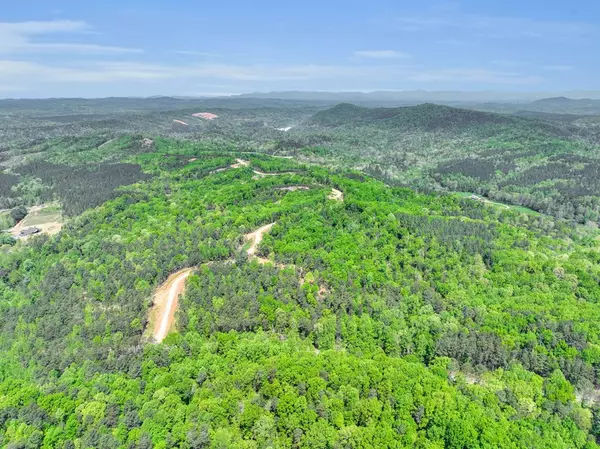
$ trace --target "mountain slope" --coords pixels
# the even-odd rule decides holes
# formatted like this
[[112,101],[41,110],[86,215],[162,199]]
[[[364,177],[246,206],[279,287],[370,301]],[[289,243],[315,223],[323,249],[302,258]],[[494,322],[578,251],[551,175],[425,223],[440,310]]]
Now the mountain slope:
[[368,108],[347,104],[341,104],[329,109],[318,112],[305,123],[309,126],[324,126],[328,127],[355,126],[372,126],[383,129],[389,129],[396,132],[420,130],[425,132],[446,131],[458,133],[465,133],[485,127],[494,132],[493,128],[496,127],[500,130],[508,126],[527,126],[554,136],[564,136],[569,134],[568,130],[557,125],[505,115],[451,107],[442,105],[428,104],[396,108]]
[[560,113],[583,114],[600,114],[600,100],[587,98],[575,99],[564,97],[555,97],[534,101],[527,106],[527,109],[538,111]]
[[[230,147],[155,139],[152,150],[131,157],[153,178],[120,190],[120,196],[71,220],[60,234],[50,239],[42,237],[0,253],[0,446],[113,448],[128,447],[280,447],[284,448],[347,447],[517,447],[596,448],[593,422],[599,418],[593,386],[598,383],[600,335],[600,250],[597,231],[578,233],[542,216],[531,217],[468,200],[417,194],[405,188],[391,188],[366,176],[301,165],[289,160],[232,152]],[[148,316],[153,292],[169,275],[183,268],[193,269],[177,311],[175,331],[160,345],[152,341]],[[273,222],[251,260],[245,235]],[[330,198],[332,187],[344,193],[341,201]]]
[[495,201],[527,207],[539,212],[584,223],[591,222],[600,223],[600,181],[597,175],[600,169],[599,136],[591,121],[588,125],[580,119],[563,122],[535,119],[428,104],[397,108],[365,108],[348,104],[342,104],[315,114],[300,126],[291,131],[285,144],[289,147],[304,148],[301,153],[305,160],[353,167],[392,184],[409,186],[427,191],[469,192],[488,197]]

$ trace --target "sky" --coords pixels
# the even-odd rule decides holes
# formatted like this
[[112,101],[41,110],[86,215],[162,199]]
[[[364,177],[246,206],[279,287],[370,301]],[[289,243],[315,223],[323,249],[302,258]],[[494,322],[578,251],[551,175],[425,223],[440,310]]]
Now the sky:
[[199,96],[294,90],[318,91],[430,90],[487,90],[513,92],[544,92],[574,90],[600,90],[600,3],[596,0],[465,0],[461,1],[337,0],[270,1],[224,0],[218,1],[104,0],[97,2],[74,0],[31,0],[24,2],[4,2],[0,12],[0,98],[140,96],[166,95]]

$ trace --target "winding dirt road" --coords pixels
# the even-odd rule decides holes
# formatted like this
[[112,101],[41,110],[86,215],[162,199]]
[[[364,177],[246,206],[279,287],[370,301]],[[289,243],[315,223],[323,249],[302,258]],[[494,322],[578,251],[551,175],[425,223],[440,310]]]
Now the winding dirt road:
[[298,174],[295,172],[280,172],[270,173],[264,172],[257,170],[253,169],[253,173],[262,177],[269,176],[289,175]]
[[[167,280],[157,291],[154,298],[154,304],[150,316],[150,321],[153,325],[152,334],[156,342],[160,343],[164,340],[171,329],[174,321],[175,312],[178,305],[179,296],[185,292],[185,282],[195,268],[186,268],[171,275]],[[263,226],[254,231],[249,233],[244,236],[245,240],[251,242],[246,252],[249,258],[256,260],[262,264],[271,263],[268,259],[257,256],[258,247],[262,241],[265,233],[269,232],[276,223],[274,222]],[[231,168],[239,168],[249,166],[249,162],[241,159],[236,159],[236,164],[216,170],[215,172],[221,171]],[[329,198],[338,201],[343,201],[344,197],[343,193],[339,190],[332,188]],[[255,174],[262,176],[273,176],[283,174],[293,174],[292,172],[286,173],[265,173],[253,170]],[[289,186],[281,188],[286,190],[305,189],[311,188],[307,186]],[[282,265],[279,267],[286,267],[286,265]]]
[[171,275],[167,280],[157,291],[155,295],[153,311],[151,313],[151,319],[154,318],[153,335],[155,341],[160,343],[164,340],[172,326],[174,319],[175,312],[177,308],[179,296],[184,292],[186,280],[192,272],[193,268],[188,268],[179,271]]
[[259,245],[262,240],[265,233],[270,231],[275,224],[276,223],[270,223],[260,228],[255,231],[245,235],[245,239],[252,242],[250,247],[248,248],[247,253],[249,257],[255,256],[257,249]]
[[[152,328],[152,334],[154,339],[157,343],[161,343],[166,337],[171,329],[174,321],[175,314],[178,304],[179,296],[184,293],[186,280],[191,275],[195,268],[187,268],[170,275],[166,282],[162,284],[156,292],[154,298],[154,304],[150,313],[150,322],[153,323]],[[245,235],[246,240],[251,241],[251,245],[247,250],[248,256],[257,260],[261,263],[265,263],[270,262],[266,259],[255,256],[259,245],[263,238],[264,234],[271,230],[275,223],[270,223],[252,232]]]
[[248,161],[243,160],[239,158],[236,158],[236,163],[232,165],[231,166],[232,169],[235,169],[248,166],[250,165],[250,162]]

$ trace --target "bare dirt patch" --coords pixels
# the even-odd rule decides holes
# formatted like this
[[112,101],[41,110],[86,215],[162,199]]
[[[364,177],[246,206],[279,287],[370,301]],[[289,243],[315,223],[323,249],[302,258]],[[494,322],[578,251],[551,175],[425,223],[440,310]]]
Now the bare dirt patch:
[[236,168],[246,167],[250,165],[250,162],[237,158],[236,159],[236,163],[232,165],[231,166],[232,169],[238,169]]
[[37,228],[40,230],[37,234],[42,233],[49,235],[53,235],[59,232],[63,227],[62,217],[59,206],[55,203],[51,203],[32,207],[28,211],[28,215],[11,229],[10,232],[13,237],[25,240],[31,236],[21,236],[20,233],[30,228]]
[[219,117],[218,115],[212,113],[206,112],[202,112],[200,113],[196,113],[192,114],[193,117],[202,118],[208,120],[213,120]]
[[261,227],[255,231],[252,232],[245,235],[245,239],[251,242],[251,246],[248,248],[247,253],[249,257],[253,257],[256,253],[259,245],[263,238],[264,234],[270,231],[275,224],[276,223],[271,223]]
[[329,194],[328,198],[336,201],[340,201],[340,202],[344,200],[343,192],[334,188],[332,188],[330,195]]
[[142,141],[142,147],[147,148],[151,146],[154,142],[152,139],[148,138],[143,138]]
[[310,186],[301,185],[297,185],[295,186],[287,186],[275,188],[277,189],[275,190],[290,191],[306,190],[310,190]]
[[268,176],[290,175],[297,174],[294,172],[280,172],[270,173],[264,172],[254,169],[253,172],[254,173],[259,176],[261,177]]

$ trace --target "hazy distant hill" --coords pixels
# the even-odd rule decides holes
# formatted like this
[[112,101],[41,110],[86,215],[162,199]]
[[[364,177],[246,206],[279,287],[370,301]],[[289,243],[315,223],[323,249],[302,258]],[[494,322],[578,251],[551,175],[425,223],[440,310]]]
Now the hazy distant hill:
[[69,114],[112,114],[119,113],[165,111],[197,108],[197,113],[214,108],[243,109],[252,109],[268,107],[284,108],[291,107],[302,107],[309,106],[315,102],[260,98],[229,97],[188,99],[169,97],[135,98],[116,97],[91,99],[73,98],[25,99],[0,99],[0,116],[8,114],[17,114],[36,115],[40,113],[50,113],[54,115]]
[[309,126],[344,127],[371,126],[396,132],[412,131],[419,130],[424,132],[447,131],[462,133],[487,129],[493,134],[495,129],[504,129],[508,126],[520,127],[525,126],[551,136],[564,136],[570,133],[565,127],[535,120],[519,117],[432,104],[393,108],[367,108],[345,103],[338,105],[330,109],[318,112],[305,124]]
[[391,108],[368,108],[345,103],[316,113],[306,121],[287,134],[287,147],[304,148],[303,153],[314,161],[322,161],[332,157],[338,165],[348,165],[393,184],[407,185],[413,187],[475,193],[502,202],[524,206],[556,217],[573,219],[582,223],[600,216],[600,163],[597,150],[598,134],[593,122],[578,123],[595,117],[526,111],[519,114],[527,117],[428,104]]
[[600,98],[600,91],[541,92],[512,92],[490,91],[434,91],[416,90],[414,91],[377,91],[365,93],[361,92],[328,92],[306,91],[260,92],[241,95],[237,98],[255,98],[272,99],[331,102],[338,103],[344,102],[357,103],[376,103],[392,105],[411,104],[428,102],[461,104],[494,102],[507,103],[528,103],[533,101],[551,97],[564,96],[572,98]]
[[582,119],[582,115],[570,113],[546,112],[526,109],[524,110],[520,110],[512,114],[513,116],[541,120],[570,124]]
[[587,98],[581,99],[575,99],[564,97],[555,97],[551,98],[547,98],[535,101],[531,103],[531,106],[587,106],[596,104],[600,103],[600,100],[595,100]]
[[598,99],[584,98],[578,99],[563,97],[554,97],[538,100],[533,102],[527,106],[527,109],[532,110],[545,112],[558,113],[585,114],[591,115],[600,114],[600,100]]

